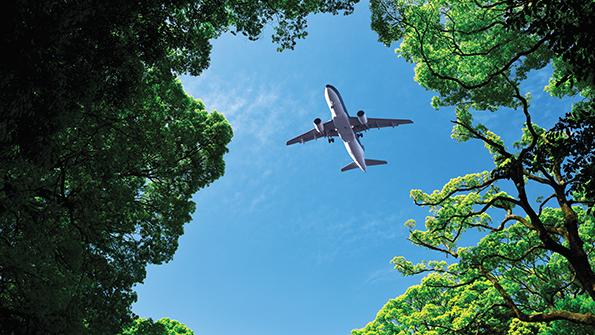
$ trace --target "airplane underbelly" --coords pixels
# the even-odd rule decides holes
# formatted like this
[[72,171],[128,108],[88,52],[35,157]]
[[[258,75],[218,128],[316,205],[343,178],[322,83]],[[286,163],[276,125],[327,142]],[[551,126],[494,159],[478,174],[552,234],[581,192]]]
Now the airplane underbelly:
[[352,129],[351,130],[351,125],[348,119],[344,113],[338,113],[333,119],[334,124],[337,131],[341,139],[345,142],[350,141],[354,139],[354,135]]
[[356,164],[361,167],[365,165],[364,160],[364,155],[363,151],[357,142],[354,140],[355,141],[344,142],[345,147],[349,155]]
[[350,157],[355,161],[356,159],[356,157],[353,150],[352,146],[350,142],[344,142],[345,149],[346,149]]

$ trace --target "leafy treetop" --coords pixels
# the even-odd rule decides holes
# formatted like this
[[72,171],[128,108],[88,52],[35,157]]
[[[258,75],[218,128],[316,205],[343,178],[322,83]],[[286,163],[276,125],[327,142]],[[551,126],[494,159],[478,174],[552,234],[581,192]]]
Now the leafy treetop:
[[195,333],[188,327],[178,321],[167,318],[162,318],[156,321],[149,318],[136,318],[131,324],[119,333],[119,335],[194,335]]
[[[353,334],[480,334],[551,334],[560,332],[591,333],[595,323],[595,277],[592,265],[595,261],[592,207],[594,203],[593,161],[594,115],[592,88],[588,76],[582,76],[578,69],[581,64],[572,62],[574,56],[564,56],[551,37],[566,35],[574,21],[571,11],[549,18],[541,14],[552,2],[497,1],[397,0],[371,1],[372,26],[386,45],[401,40],[397,53],[415,65],[415,81],[438,94],[431,103],[436,107],[455,105],[456,115],[452,137],[460,141],[473,139],[482,141],[494,160],[494,170],[454,178],[441,189],[430,193],[412,189],[411,195],[417,205],[429,208],[431,215],[425,218],[425,229],[415,229],[415,220],[407,221],[413,243],[454,258],[458,263],[432,261],[414,264],[401,257],[394,258],[395,268],[408,275],[430,272],[423,282],[387,304],[372,323]],[[521,92],[521,84],[531,70],[541,69],[550,62],[555,66],[548,90],[557,95],[581,93],[584,98],[551,130],[542,129],[532,121],[530,95]],[[476,111],[495,111],[503,107],[517,110],[525,119],[521,139],[509,148],[498,135],[472,119]],[[464,247],[459,243],[467,231],[480,232],[483,237],[477,245]],[[582,44],[573,49],[588,63],[591,56],[581,53],[587,46]],[[528,188],[543,190],[545,196],[532,198]],[[543,25],[555,20],[557,30],[550,33]],[[576,37],[576,41],[584,41],[590,38]],[[592,12],[592,6],[579,7]]]

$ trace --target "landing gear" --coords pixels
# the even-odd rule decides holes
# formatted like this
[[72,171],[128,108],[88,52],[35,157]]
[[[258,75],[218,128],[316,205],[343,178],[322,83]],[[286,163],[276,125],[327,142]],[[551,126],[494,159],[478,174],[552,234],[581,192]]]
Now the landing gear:
[[328,139],[328,143],[334,143],[334,138],[330,137]]

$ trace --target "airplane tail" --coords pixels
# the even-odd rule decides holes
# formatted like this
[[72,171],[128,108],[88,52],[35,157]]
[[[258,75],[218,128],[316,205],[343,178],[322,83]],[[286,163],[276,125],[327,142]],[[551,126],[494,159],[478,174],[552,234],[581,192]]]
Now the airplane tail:
[[353,162],[347,165],[342,168],[341,169],[342,172],[357,168],[358,168],[358,167],[355,162]]
[[[387,161],[381,160],[365,159],[366,166],[383,165],[388,163]],[[358,167],[355,162],[352,162],[341,169],[342,172],[357,168],[359,168]]]
[[369,159],[365,159],[366,166],[383,165],[387,164],[389,162],[382,160],[377,160]]

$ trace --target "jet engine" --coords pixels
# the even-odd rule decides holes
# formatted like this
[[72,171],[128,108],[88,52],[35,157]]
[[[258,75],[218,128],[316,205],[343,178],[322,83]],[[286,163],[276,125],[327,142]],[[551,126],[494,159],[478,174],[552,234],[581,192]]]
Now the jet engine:
[[313,122],[315,127],[318,132],[322,134],[324,131],[324,125],[321,120],[320,118],[315,118]]
[[356,114],[359,121],[362,125],[366,125],[368,121],[368,120],[363,110],[361,110],[356,113],[358,114]]

